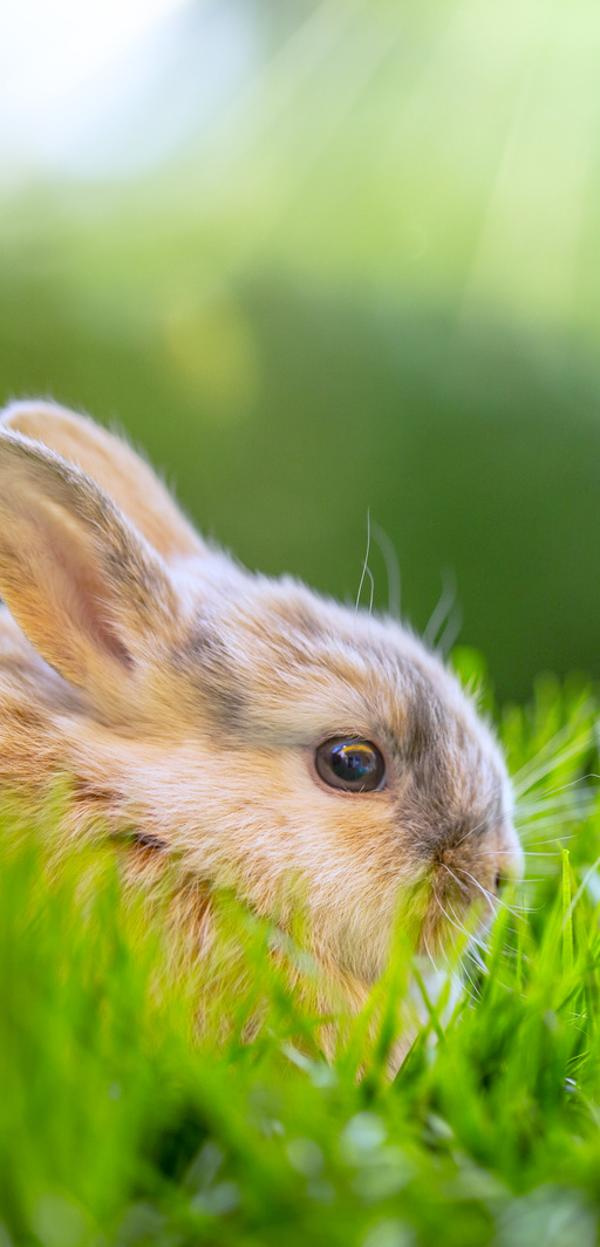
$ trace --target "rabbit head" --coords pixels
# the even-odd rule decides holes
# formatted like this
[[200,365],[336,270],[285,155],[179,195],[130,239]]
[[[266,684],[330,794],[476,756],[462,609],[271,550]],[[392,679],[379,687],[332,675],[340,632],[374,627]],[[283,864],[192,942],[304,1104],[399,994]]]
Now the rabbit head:
[[[125,444],[88,420],[45,403],[9,407],[0,430],[0,593],[32,650],[26,680],[24,660],[3,669],[0,702],[21,683],[41,721],[38,768],[72,775],[85,822],[93,808],[93,827],[136,828],[144,850],[181,863],[186,875],[209,887],[230,886],[259,913],[285,918],[289,887],[299,888],[309,914],[316,953],[365,984],[383,969],[400,896],[415,896],[419,947],[439,955],[473,907],[491,908],[501,879],[520,870],[520,850],[511,819],[511,793],[504,762],[489,729],[453,675],[401,624],[323,599],[296,581],[253,575],[201,540],[147,465]],[[28,759],[37,746],[28,732]]]

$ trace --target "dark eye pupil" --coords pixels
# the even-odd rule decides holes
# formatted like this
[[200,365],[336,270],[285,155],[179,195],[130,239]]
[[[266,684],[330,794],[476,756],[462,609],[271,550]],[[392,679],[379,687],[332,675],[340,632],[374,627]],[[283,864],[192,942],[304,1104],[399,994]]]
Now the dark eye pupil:
[[351,746],[343,744],[337,744],[331,751],[331,764],[333,772],[341,779],[350,782],[362,779],[372,771],[374,762],[374,755],[364,746]]
[[330,786],[351,791],[372,791],[381,786],[385,769],[382,755],[375,745],[367,741],[340,739],[325,741],[318,749],[316,755],[317,770],[322,779]]

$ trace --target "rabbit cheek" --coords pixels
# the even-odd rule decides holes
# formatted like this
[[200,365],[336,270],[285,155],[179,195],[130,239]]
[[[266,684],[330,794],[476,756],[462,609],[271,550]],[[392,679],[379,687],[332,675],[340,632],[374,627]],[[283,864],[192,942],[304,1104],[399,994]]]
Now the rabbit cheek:
[[403,889],[411,884],[413,876],[411,862],[399,851],[398,832],[390,817],[390,803],[384,800],[370,801],[366,795],[358,800],[342,795],[336,800],[327,796],[314,803],[314,827],[321,849],[326,846],[321,869],[315,873],[312,894],[312,908],[330,943],[332,954],[340,965],[367,983],[374,981],[384,969],[395,918]]

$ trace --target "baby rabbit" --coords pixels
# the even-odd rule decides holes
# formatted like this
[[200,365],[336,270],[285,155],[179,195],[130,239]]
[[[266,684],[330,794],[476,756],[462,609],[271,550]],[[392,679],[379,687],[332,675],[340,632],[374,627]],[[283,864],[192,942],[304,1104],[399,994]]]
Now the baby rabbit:
[[285,884],[298,880],[308,909],[315,956],[359,996],[384,968],[400,890],[421,882],[426,890],[418,943],[426,953],[440,954],[474,903],[495,893],[504,877],[520,871],[520,848],[511,822],[511,793],[504,762],[490,731],[452,674],[401,624],[324,599],[290,578],[274,580],[248,572],[198,536],[152,471],[128,446],[84,417],[43,402],[22,402],[5,409],[0,424],[0,668],[0,783],[5,790],[21,789],[37,801],[60,775],[71,779],[70,827],[75,835],[117,833],[135,828],[140,866],[177,858],[206,908],[212,889],[230,885],[257,913],[280,916]]

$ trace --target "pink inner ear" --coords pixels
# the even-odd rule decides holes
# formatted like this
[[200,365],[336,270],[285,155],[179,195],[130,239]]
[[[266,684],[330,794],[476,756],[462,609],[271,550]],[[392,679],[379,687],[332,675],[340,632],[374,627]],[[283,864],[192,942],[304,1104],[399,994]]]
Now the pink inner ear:
[[99,563],[98,553],[87,532],[82,533],[64,508],[47,502],[43,532],[39,523],[35,523],[40,545],[45,546],[44,567],[44,583],[40,585],[40,597],[46,600],[49,608],[45,631],[55,633],[54,642],[59,650],[64,644],[65,658],[77,651],[85,661],[86,651],[98,657],[98,651],[115,659],[123,666],[131,667],[134,660],[117,632],[116,617],[117,596],[115,588]]

